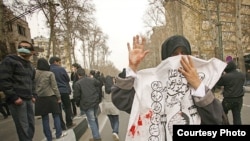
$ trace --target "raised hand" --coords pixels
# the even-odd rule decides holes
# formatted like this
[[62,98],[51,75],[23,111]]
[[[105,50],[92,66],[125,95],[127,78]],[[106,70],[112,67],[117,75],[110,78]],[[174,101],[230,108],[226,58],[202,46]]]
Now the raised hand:
[[139,35],[137,35],[133,37],[133,46],[132,50],[129,43],[127,43],[127,44],[129,55],[129,67],[135,72],[136,72],[138,67],[140,63],[149,52],[149,50],[144,50],[146,42],[146,39],[143,37],[141,37],[141,42],[140,39]]

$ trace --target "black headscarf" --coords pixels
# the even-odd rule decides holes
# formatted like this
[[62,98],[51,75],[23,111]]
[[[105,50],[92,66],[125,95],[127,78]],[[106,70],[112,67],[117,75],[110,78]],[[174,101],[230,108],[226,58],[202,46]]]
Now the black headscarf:
[[37,69],[39,70],[50,71],[50,67],[48,61],[46,59],[42,58],[40,58],[39,60],[38,58],[37,65]]
[[162,45],[161,55],[162,59],[163,60],[173,55],[171,54],[179,47],[183,47],[186,51],[188,55],[191,55],[191,49],[189,41],[183,36],[181,35],[176,35],[172,36],[165,40],[163,44]]

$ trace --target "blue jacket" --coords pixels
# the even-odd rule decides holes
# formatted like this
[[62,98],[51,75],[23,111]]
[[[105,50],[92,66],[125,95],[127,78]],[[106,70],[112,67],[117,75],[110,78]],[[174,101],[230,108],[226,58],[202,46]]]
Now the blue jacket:
[[51,64],[50,67],[50,71],[52,71],[55,75],[55,76],[57,83],[58,88],[61,94],[71,94],[71,92],[70,83],[69,85],[70,80],[69,76],[64,68],[55,64]]

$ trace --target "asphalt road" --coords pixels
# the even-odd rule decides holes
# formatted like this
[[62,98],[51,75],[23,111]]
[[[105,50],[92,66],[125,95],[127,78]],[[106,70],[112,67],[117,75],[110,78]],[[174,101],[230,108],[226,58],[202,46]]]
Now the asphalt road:
[[[12,120],[12,118],[10,115],[7,119],[3,119],[3,117],[0,113],[0,140],[3,141],[18,141],[17,135],[16,133],[15,126]],[[100,114],[98,118],[100,126],[100,130],[102,138],[103,141],[112,141],[112,134],[110,124],[108,119],[106,115]],[[244,98],[242,112],[242,123],[250,125],[250,91],[249,91],[245,94]],[[127,128],[127,126],[129,118],[129,114],[125,113],[126,112],[121,112],[120,115],[120,126],[119,131],[120,141],[124,141]],[[34,138],[34,141],[45,141],[42,129],[42,125],[41,121],[42,120],[37,117],[36,116],[35,126],[36,130]],[[83,134],[79,140],[80,141],[89,141],[89,140],[92,136],[90,129],[88,127],[88,130]],[[230,112],[228,116],[229,120],[232,124],[232,116]],[[68,135],[67,139],[63,139],[63,141],[72,141]],[[83,119],[76,119],[74,120],[76,123],[81,120]],[[72,131],[73,130],[69,130],[66,132],[71,133]],[[52,118],[51,117],[51,122],[53,122]],[[53,124],[51,124],[52,128]]]
[[[102,137],[102,141],[113,141],[112,136],[112,132],[110,124],[108,119],[106,115],[100,114],[100,115],[98,118],[98,119],[100,126],[100,132]],[[245,94],[244,99],[242,111],[242,123],[245,124],[250,124],[250,91]],[[120,121],[120,125],[119,130],[120,141],[124,141],[125,139],[126,132],[129,118],[129,114],[125,113],[126,112],[121,112],[119,117]],[[88,129],[85,133],[79,140],[80,141],[89,141],[89,137],[90,139],[92,136],[91,131],[88,127]],[[230,124],[232,124],[232,117],[231,112],[229,112],[228,116]]]

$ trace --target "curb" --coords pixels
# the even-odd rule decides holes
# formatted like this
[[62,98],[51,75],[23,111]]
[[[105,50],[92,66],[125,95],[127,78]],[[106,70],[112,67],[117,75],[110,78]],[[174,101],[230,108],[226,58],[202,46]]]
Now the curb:
[[82,121],[81,119],[81,122],[77,124],[78,125],[74,127],[73,130],[75,135],[76,141],[78,141],[81,137],[86,131],[88,128],[88,124],[86,119],[85,117]]

